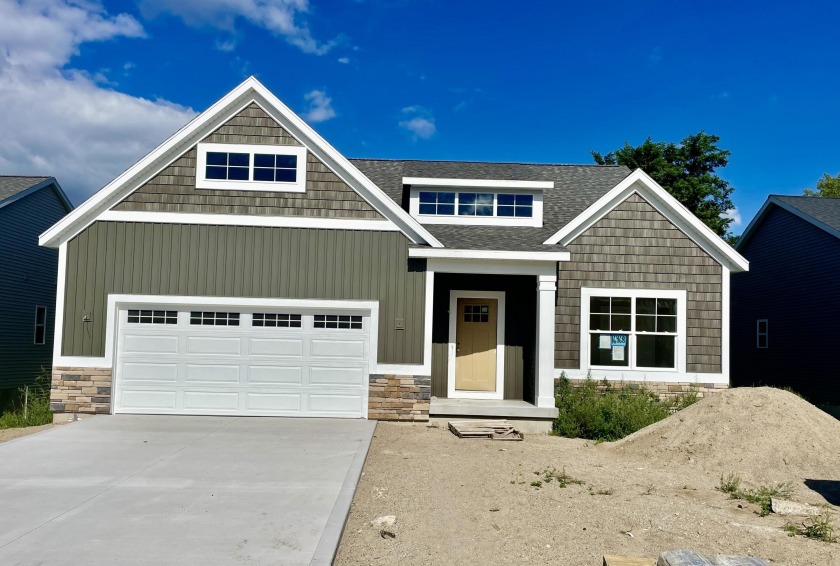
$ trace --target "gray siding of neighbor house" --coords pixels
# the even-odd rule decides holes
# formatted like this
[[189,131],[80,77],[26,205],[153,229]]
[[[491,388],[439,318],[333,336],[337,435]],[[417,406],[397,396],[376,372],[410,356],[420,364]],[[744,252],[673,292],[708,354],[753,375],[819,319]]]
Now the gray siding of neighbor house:
[[[370,219],[382,219],[381,215],[323,163],[310,153],[307,153],[306,193],[251,191],[232,191],[196,188],[196,164],[197,152],[194,146],[152,179],[115,206],[113,210],[256,215],[287,215],[315,217]],[[252,104],[204,139],[202,142],[281,145],[301,145],[256,104]]]
[[687,290],[687,373],[721,373],[721,317],[722,267],[711,257],[639,195],[634,193],[567,246],[571,254],[571,261],[559,264],[556,318],[555,368],[580,368],[580,288],[585,287],[600,287],[668,289]]
[[534,393],[536,314],[536,278],[531,276],[470,275],[435,273],[432,339],[432,395],[443,398],[447,397],[448,371],[449,313],[450,290],[505,291],[505,308],[504,399],[527,400],[533,402]]
[[[68,211],[51,187],[44,187],[0,209],[0,295],[3,299],[0,303],[0,390],[32,383],[43,367],[48,370],[52,364],[58,255],[57,250],[38,247],[38,236],[64,216]],[[36,306],[47,307],[45,345],[34,345]]]
[[[425,271],[410,269],[408,259],[408,241],[401,233],[364,231],[196,225],[96,222],[69,242],[62,352],[69,356],[104,356],[107,295],[112,293],[125,294],[241,297],[378,300],[380,304],[378,355],[380,363],[422,363]],[[405,330],[394,330],[396,318],[405,318]],[[85,324],[82,319],[87,312],[93,320]]]
[[[840,404],[840,364],[833,352],[832,340],[840,313],[840,240],[791,213],[773,205],[740,252],[750,263],[750,271],[732,275],[731,356],[732,384],[738,386],[769,385],[790,387],[814,403]],[[759,350],[756,343],[756,323],[757,319],[768,319],[769,348]]]

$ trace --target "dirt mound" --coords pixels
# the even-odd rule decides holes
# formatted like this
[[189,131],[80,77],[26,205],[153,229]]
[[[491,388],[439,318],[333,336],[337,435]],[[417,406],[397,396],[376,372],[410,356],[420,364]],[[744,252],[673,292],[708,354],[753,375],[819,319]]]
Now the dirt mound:
[[750,480],[790,481],[798,478],[805,479],[840,480],[840,421],[793,394],[779,389],[761,387],[731,389],[708,397],[680,412],[609,445],[607,449],[630,456],[647,458],[662,466],[690,464],[717,474],[735,472]]

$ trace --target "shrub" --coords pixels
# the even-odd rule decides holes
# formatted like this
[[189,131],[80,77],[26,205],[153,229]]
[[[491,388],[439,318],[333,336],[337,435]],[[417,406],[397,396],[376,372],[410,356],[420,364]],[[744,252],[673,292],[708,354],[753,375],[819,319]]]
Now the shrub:
[[44,370],[36,379],[35,383],[27,388],[23,387],[18,390],[18,394],[11,401],[8,408],[0,415],[0,429],[14,428],[43,425],[52,422],[52,413],[50,409],[50,374]]
[[559,410],[558,416],[553,425],[553,433],[561,436],[585,438],[600,441],[610,441],[617,440],[658,421],[666,417],[673,412],[696,402],[698,396],[696,390],[669,401],[661,401],[656,394],[643,388],[635,388],[625,384],[616,386],[604,380],[600,385],[589,377],[581,384],[574,387],[563,374],[556,390],[556,405]]

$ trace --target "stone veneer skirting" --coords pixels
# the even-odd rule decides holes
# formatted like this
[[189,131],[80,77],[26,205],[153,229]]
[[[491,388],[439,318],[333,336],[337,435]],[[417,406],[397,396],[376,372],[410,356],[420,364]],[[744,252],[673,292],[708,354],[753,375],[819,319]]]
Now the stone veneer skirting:
[[[728,384],[693,382],[666,382],[644,381],[632,381],[628,380],[618,381],[610,380],[606,381],[602,380],[597,380],[593,379],[596,383],[599,390],[604,390],[610,387],[620,387],[624,385],[628,385],[632,388],[645,389],[659,395],[660,399],[666,399],[678,396],[690,392],[692,389],[697,391],[698,397],[703,397],[707,394],[718,392],[729,388]],[[569,382],[573,385],[581,385],[587,380],[583,379],[575,379],[569,378]],[[558,377],[555,381],[555,385],[559,384],[560,380]]]
[[97,414],[110,413],[110,407],[112,387],[112,368],[88,368],[54,367],[52,374],[50,402],[51,410],[55,413],[76,413]]
[[378,420],[403,421],[429,421],[429,413],[431,386],[431,377],[395,375],[380,375],[370,374],[369,390],[368,418]]

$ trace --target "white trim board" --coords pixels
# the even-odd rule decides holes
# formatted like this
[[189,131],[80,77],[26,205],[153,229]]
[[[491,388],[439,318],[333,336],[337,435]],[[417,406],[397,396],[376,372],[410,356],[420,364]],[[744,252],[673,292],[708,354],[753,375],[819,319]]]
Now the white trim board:
[[533,190],[550,189],[554,187],[554,181],[497,180],[452,178],[434,178],[412,177],[403,177],[402,181],[403,185],[423,187],[450,187],[473,188],[514,189],[529,189]]
[[409,248],[409,258],[422,258],[468,260],[526,261],[533,262],[557,262],[570,260],[570,253],[563,251],[551,252],[517,251],[485,250],[457,249],[446,248],[442,249],[430,248]]
[[581,380],[590,377],[596,381],[605,379],[609,381],[621,382],[678,383],[695,383],[699,385],[708,384],[729,385],[729,377],[721,373],[693,373],[681,374],[673,372],[657,372],[614,370],[582,370],[578,368],[555,368],[554,373],[555,380],[561,378],[564,373],[567,378]]
[[103,221],[179,224],[216,225],[271,227],[288,227],[322,229],[377,231],[401,231],[394,223],[386,220],[353,219],[293,216],[246,215],[181,213],[173,212],[153,212],[109,210],[99,215],[97,220]]
[[542,261],[525,261],[499,260],[483,261],[470,259],[448,258],[432,258],[427,260],[427,270],[445,273],[478,274],[515,275],[552,276],[556,279],[557,273],[557,263]]
[[[504,398],[504,361],[505,339],[505,291],[485,291],[451,290],[449,305],[449,327],[447,375],[447,394],[448,398],[500,400]],[[488,298],[497,300],[496,375],[496,391],[467,391],[455,389],[455,372],[457,347],[456,342],[458,309],[457,302],[459,298],[476,299]]]
[[425,243],[433,247],[444,247],[441,243],[351,163],[276,97],[254,77],[250,77],[103,188],[39,237],[39,245],[55,247],[73,237],[95,221],[100,214],[129,195],[228,120],[251,103],[256,103],[338,176],[381,214],[396,224],[413,243]]
[[724,241],[677,200],[645,173],[641,169],[637,169],[560,230],[543,243],[550,245],[559,244],[566,246],[570,243],[632,194],[637,193],[717,261],[732,271],[739,272],[748,270],[750,263]]

